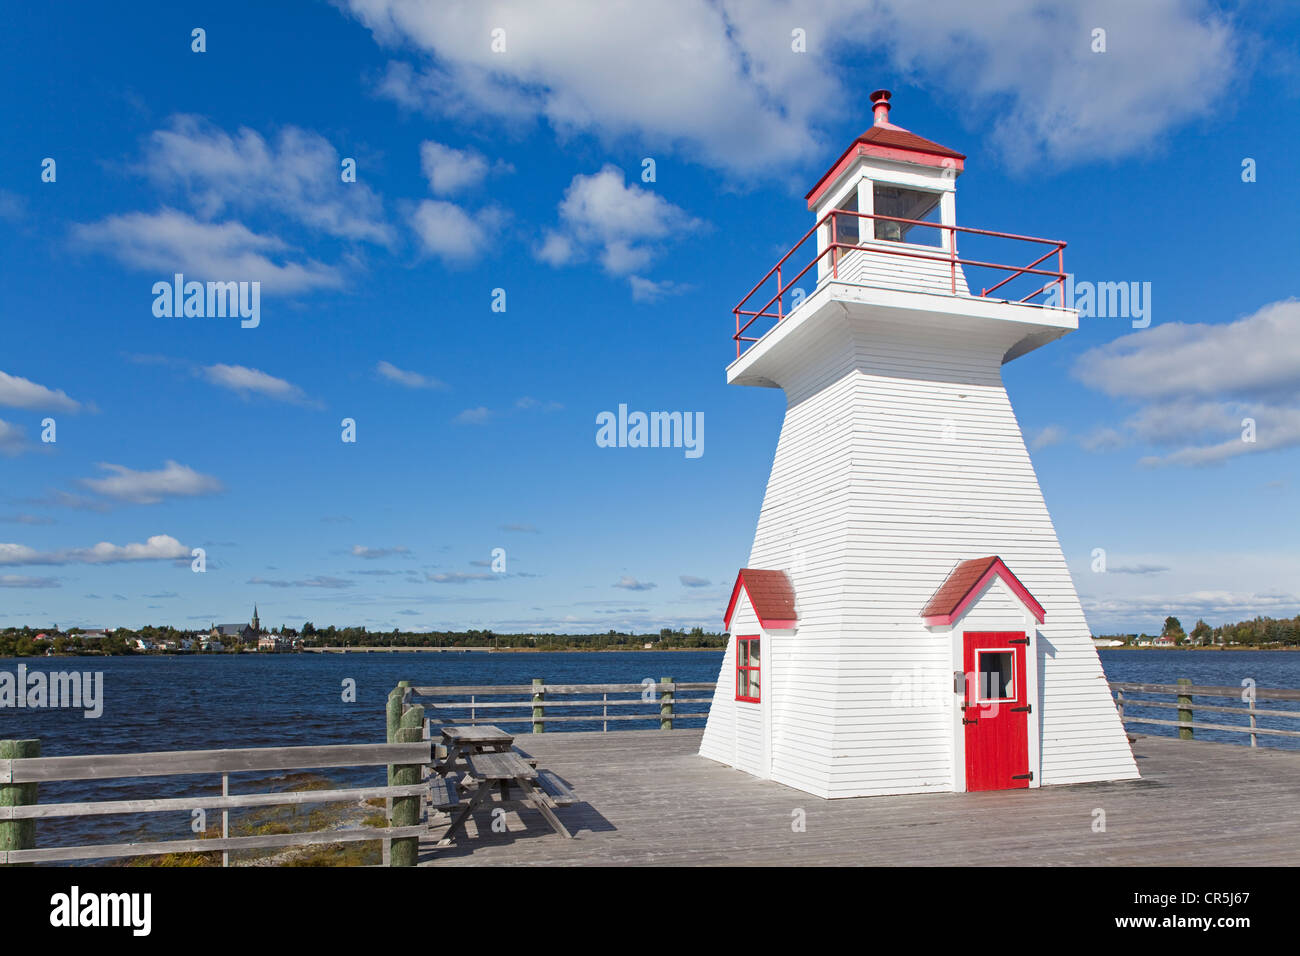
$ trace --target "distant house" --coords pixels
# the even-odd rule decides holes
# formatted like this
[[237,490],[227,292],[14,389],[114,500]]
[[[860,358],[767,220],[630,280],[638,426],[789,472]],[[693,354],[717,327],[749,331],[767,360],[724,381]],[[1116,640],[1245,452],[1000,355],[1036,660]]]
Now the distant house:
[[282,637],[272,634],[265,634],[258,638],[257,647],[258,651],[275,652],[279,652],[287,649],[287,643]]
[[146,651],[156,649],[156,645],[147,639],[143,638],[138,638],[133,642],[137,650]]
[[220,640],[215,637],[210,637],[200,638],[200,649],[203,651],[215,651],[219,652],[224,650],[224,646]]
[[1173,647],[1176,643],[1175,639],[1169,635],[1162,635],[1155,638],[1152,644],[1157,647]]
[[84,640],[100,640],[107,636],[107,629],[103,628],[93,628],[89,629],[82,629],[79,636]]
[[46,641],[49,639],[46,633],[38,633],[33,640],[38,641]]

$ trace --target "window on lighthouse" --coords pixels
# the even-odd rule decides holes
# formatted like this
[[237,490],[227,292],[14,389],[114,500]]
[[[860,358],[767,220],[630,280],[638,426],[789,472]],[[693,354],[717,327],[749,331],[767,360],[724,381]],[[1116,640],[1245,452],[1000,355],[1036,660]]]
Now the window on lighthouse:
[[760,636],[741,636],[736,638],[736,699],[740,701],[760,702]]
[[[874,211],[876,215],[940,224],[940,193],[885,185],[873,182]],[[942,230],[884,219],[875,219],[875,238],[879,240],[897,241],[936,247],[942,246]]]

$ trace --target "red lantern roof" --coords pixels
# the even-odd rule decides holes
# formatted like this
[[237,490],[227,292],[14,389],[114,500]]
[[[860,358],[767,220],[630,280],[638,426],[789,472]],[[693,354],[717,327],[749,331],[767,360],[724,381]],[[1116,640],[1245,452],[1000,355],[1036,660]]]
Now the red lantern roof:
[[963,170],[965,155],[920,136],[889,122],[890,92],[884,89],[872,93],[874,124],[856,139],[826,173],[818,181],[806,197],[810,210],[818,203],[822,196],[856,158],[862,156],[906,162],[935,167],[951,167],[957,175]]

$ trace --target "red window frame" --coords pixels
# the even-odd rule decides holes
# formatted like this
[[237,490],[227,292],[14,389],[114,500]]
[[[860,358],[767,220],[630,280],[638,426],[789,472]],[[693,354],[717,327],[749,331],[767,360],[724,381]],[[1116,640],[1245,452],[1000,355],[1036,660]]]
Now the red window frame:
[[[759,647],[758,664],[741,663],[753,660],[752,651],[746,646],[751,642],[759,642],[762,635],[737,635],[736,640],[736,665],[735,700],[740,701],[757,703],[761,702],[761,643]],[[742,673],[753,672],[758,679],[759,691],[759,696],[746,696],[741,694],[742,680]],[[746,689],[752,686],[749,680],[745,680]]]

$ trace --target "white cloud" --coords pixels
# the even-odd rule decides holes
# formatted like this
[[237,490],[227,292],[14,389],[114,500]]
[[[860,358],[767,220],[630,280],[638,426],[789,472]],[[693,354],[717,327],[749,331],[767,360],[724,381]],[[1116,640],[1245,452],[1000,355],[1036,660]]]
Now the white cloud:
[[[656,243],[673,235],[696,231],[703,225],[655,192],[626,182],[623,171],[608,163],[596,174],[574,176],[558,208],[561,228],[547,232],[534,255],[550,265],[564,265],[594,254],[608,273],[627,275],[641,270],[651,262],[657,250]],[[633,293],[640,295],[667,290],[673,283],[658,283],[632,276]]]
[[666,296],[686,294],[691,289],[689,285],[668,280],[655,281],[631,274],[628,278],[634,301],[645,302],[654,302]]
[[267,579],[257,576],[248,580],[247,584],[260,584],[280,589],[289,588],[320,588],[334,590],[349,588],[355,586],[355,582],[324,575],[317,575],[311,578],[299,580]]
[[1029,444],[1031,449],[1037,450],[1058,444],[1066,438],[1066,429],[1056,425],[1048,425],[1038,430],[1032,437]]
[[503,575],[486,572],[481,573],[477,572],[470,573],[462,572],[443,572],[441,573],[425,573],[426,580],[434,583],[453,584],[460,584],[478,581],[495,580],[503,577]]
[[[1239,455],[1300,445],[1300,301],[1292,299],[1266,305],[1250,316],[1224,324],[1167,323],[1124,336],[1081,355],[1071,373],[1090,387],[1141,406],[1123,423],[1126,433],[1104,428],[1092,449],[1116,447],[1129,436],[1172,451],[1142,458],[1144,465],[1202,465],[1220,462]],[[1253,441],[1248,440],[1247,418],[1254,421]]]
[[410,217],[410,223],[416,234],[424,251],[437,257],[448,265],[465,265],[487,248],[499,221],[499,214],[493,209],[487,209],[471,215],[456,204],[439,200],[424,200],[416,205]]
[[233,136],[196,116],[173,116],[170,128],[153,132],[143,165],[144,172],[158,186],[182,189],[204,219],[211,219],[232,209],[255,214],[270,210],[289,216],[309,229],[337,238],[392,246],[395,234],[383,217],[382,200],[362,181],[342,183],[340,156],[331,144],[317,133],[292,126],[281,129],[273,145],[252,129],[242,128]]
[[682,585],[689,588],[699,588],[711,586],[710,580],[690,575],[680,575],[679,580]]
[[50,577],[35,577],[7,574],[0,576],[0,588],[29,589],[41,589],[62,587],[58,579]]
[[631,576],[625,575],[612,586],[633,591],[640,591],[649,590],[655,588],[656,584],[649,582],[642,582]]
[[220,281],[260,281],[267,291],[291,293],[320,288],[338,288],[344,283],[335,269],[314,260],[290,261],[284,256],[291,248],[278,237],[255,233],[240,222],[209,223],[177,210],[165,207],[154,213],[138,212],[111,216],[93,223],[77,224],[72,228],[75,240],[100,250],[137,269],[156,271],[168,279],[176,272],[185,273],[189,279]]
[[354,545],[350,552],[352,556],[370,560],[397,555],[406,555],[410,553],[409,548],[400,546],[388,548],[372,548],[360,545]]
[[525,410],[539,409],[545,412],[552,412],[562,410],[564,406],[560,403],[555,401],[543,401],[530,396],[524,396],[516,400],[515,405],[516,409]]
[[12,457],[28,451],[31,447],[22,428],[0,419],[0,455]]
[[255,393],[274,399],[300,405],[313,406],[317,404],[311,401],[301,389],[285,380],[270,375],[260,370],[237,365],[217,364],[203,368],[202,374],[211,383],[236,392],[245,398]]
[[[1044,156],[1057,164],[1128,155],[1155,145],[1173,127],[1222,108],[1223,94],[1242,78],[1242,38],[1228,16],[1204,0],[1098,0],[1045,7],[1041,0],[998,0],[974,5],[967,0],[840,0],[793,8],[784,0],[684,0],[669,4],[611,4],[506,2],[425,4],[406,0],[345,0],[345,7],[387,47],[416,50],[417,63],[391,62],[379,90],[404,105],[473,122],[485,119],[515,128],[538,116],[564,137],[583,132],[612,140],[630,135],[651,149],[672,150],[743,176],[784,168],[834,152],[819,127],[853,110],[865,121],[869,111],[862,90],[846,85],[844,62],[876,62],[881,77],[902,76],[916,87],[949,94],[956,112],[990,130],[1010,162],[1022,166]],[[506,52],[492,52],[488,39],[496,26],[506,29]],[[791,30],[806,30],[807,54],[792,53]],[[1092,29],[1107,29],[1106,53],[1092,53]]]
[[424,141],[420,147],[421,167],[434,195],[446,196],[478,186],[485,180],[491,168],[486,157],[474,150],[462,150],[432,141]]
[[380,360],[376,366],[376,372],[385,379],[409,388],[420,389],[433,389],[440,390],[448,388],[447,384],[435,378],[411,371],[401,369],[386,361]]
[[170,535],[156,535],[148,538],[146,542],[115,545],[108,542],[100,542],[92,547],[43,552],[24,545],[13,543],[0,543],[0,566],[86,564],[107,564],[142,561],[188,559],[191,551]]
[[482,406],[464,410],[457,415],[452,421],[457,424],[463,424],[478,425],[485,424],[492,418],[494,413],[489,409]]
[[169,459],[161,469],[153,471],[136,471],[121,465],[100,462],[97,467],[111,473],[109,477],[94,479],[81,479],[80,484],[101,495],[122,501],[144,504],[157,503],[169,497],[192,497],[218,493],[225,489],[222,483],[213,476],[203,474]]
[[82,406],[61,390],[53,389],[40,385],[29,380],[0,371],[0,406],[5,406],[40,410],[78,412]]

